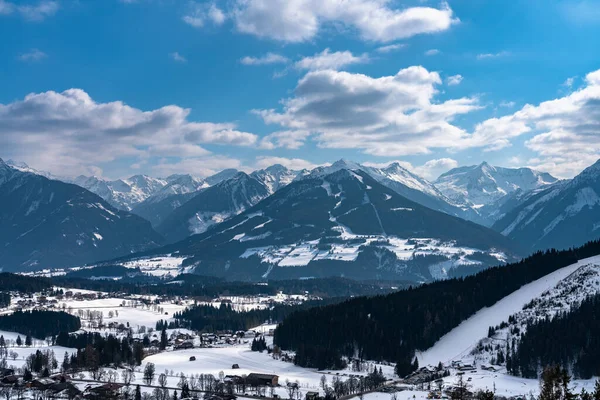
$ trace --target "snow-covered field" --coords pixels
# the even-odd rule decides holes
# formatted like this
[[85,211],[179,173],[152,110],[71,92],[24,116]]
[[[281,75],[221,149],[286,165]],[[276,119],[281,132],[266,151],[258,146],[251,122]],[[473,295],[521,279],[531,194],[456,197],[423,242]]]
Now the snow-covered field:
[[[354,234],[347,228],[340,225],[342,233],[341,238],[350,242],[346,243],[331,243],[329,249],[323,249],[318,240],[310,241],[287,245],[257,247],[249,248],[239,257],[244,258],[256,255],[265,263],[269,263],[282,267],[299,267],[308,265],[311,261],[320,260],[330,260],[355,261],[359,255],[360,247],[369,244],[375,244],[379,247],[384,248],[394,253],[399,260],[408,261],[416,256],[439,255],[449,257],[449,261],[430,266],[430,272],[435,279],[445,279],[449,270],[459,265],[480,265],[481,261],[469,259],[470,256],[478,252],[485,253],[487,251],[471,248],[458,246],[453,243],[446,243],[432,238],[420,238],[406,239],[392,236],[374,235],[360,235]],[[499,263],[506,261],[506,255],[500,252],[494,252],[489,255],[497,259]]]

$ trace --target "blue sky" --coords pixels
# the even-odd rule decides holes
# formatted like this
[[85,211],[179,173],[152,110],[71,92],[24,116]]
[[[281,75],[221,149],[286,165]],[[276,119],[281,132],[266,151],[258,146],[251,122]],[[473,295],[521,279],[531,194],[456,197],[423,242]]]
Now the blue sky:
[[451,0],[447,2],[376,0],[218,0],[212,1],[124,0],[0,0],[0,61],[0,157],[16,159],[60,175],[94,174],[114,178],[140,173],[162,176],[172,173],[210,174],[228,166],[251,170],[279,162],[295,169],[330,162],[342,157],[375,164],[401,160],[408,167],[430,179],[452,167],[485,161],[501,166],[530,166],[569,178],[600,157],[600,53],[600,0]]

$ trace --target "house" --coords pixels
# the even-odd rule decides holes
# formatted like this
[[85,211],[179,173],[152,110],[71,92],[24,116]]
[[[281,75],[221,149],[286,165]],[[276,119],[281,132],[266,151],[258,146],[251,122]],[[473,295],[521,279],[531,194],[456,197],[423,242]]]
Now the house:
[[14,375],[14,369],[4,368],[0,368],[0,378],[2,378],[10,375]]
[[48,389],[51,385],[55,384],[55,381],[49,378],[40,378],[33,380],[31,383],[31,387],[42,390],[44,390]]
[[191,356],[189,359],[189,361],[196,361],[196,357],[195,356]]
[[253,386],[278,386],[278,375],[265,374],[255,373],[249,373],[246,378],[247,383]]
[[125,385],[117,383],[107,383],[102,385],[94,387],[88,387],[85,392],[83,397],[86,399],[93,400],[118,399],[121,388]]
[[239,365],[240,364],[233,364],[231,368],[234,369],[238,369],[240,368]]
[[55,397],[72,399],[76,397],[81,395],[82,392],[74,385],[70,382],[60,382],[52,385],[47,389],[53,393]]
[[17,375],[9,375],[4,377],[0,380],[0,382],[3,384],[9,385],[13,385],[18,383],[21,377]]
[[319,392],[312,391],[308,391],[305,396],[305,400],[318,400],[319,398]]

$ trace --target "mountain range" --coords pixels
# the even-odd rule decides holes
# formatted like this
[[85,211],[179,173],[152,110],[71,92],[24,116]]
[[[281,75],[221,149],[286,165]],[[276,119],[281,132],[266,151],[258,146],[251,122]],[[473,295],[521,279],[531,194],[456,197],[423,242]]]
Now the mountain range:
[[152,229],[150,223],[140,217],[113,207],[100,197],[79,186],[47,178],[39,174],[12,167],[0,160],[0,270],[28,270],[74,266],[113,257],[117,254],[123,255],[145,250],[164,244],[164,239]]
[[[487,266],[504,262],[532,251],[551,247],[566,248],[600,236],[599,166],[594,165],[572,180],[560,181],[548,174],[527,168],[511,169],[483,164],[452,169],[431,182],[394,163],[384,167],[369,166],[342,159],[330,165],[299,171],[276,165],[249,173],[228,169],[203,179],[187,174],[156,178],[140,175],[113,181],[95,177],[78,177],[72,181],[82,186],[69,185],[79,189],[90,205],[92,192],[101,198],[102,207],[116,214],[121,213],[146,225],[139,238],[130,237],[121,250],[117,248],[106,256],[81,256],[76,262],[64,261],[68,265],[118,257],[133,251],[155,248],[163,243],[174,243],[152,254],[185,254],[187,268],[191,265],[218,275],[255,279],[262,277],[306,277],[333,274],[364,278],[370,271],[379,277],[425,281],[470,273]],[[51,175],[12,161],[2,167],[33,181],[43,178],[57,185],[67,185]],[[291,213],[312,213],[303,224],[293,222],[295,215],[283,218],[272,209],[274,203]],[[247,225],[243,219],[256,212],[258,206],[268,228]],[[11,261],[10,268],[33,267],[39,260],[21,254],[17,264]],[[391,196],[402,200],[403,205],[391,206],[395,201],[379,204],[375,201],[365,201],[376,192],[376,198]],[[228,257],[222,258],[215,249],[203,247],[200,242],[218,246]],[[96,225],[79,232],[94,238]],[[303,268],[282,268],[301,259]],[[114,238],[127,229],[117,224]],[[8,185],[0,187],[0,196],[7,196]],[[325,187],[335,189],[325,198],[322,192]],[[376,216],[386,215],[376,230]],[[233,220],[246,230],[232,229]],[[351,189],[355,183],[361,178],[361,187]],[[329,197],[337,198],[332,209]],[[347,210],[348,214],[338,215],[339,210]],[[342,222],[349,217],[352,223]]]
[[[364,171],[337,167],[327,170],[317,171],[292,182],[238,215],[215,225],[202,233],[144,255],[145,259],[168,255],[186,260],[181,267],[203,275],[215,275],[244,280],[277,279],[342,276],[358,279],[395,279],[421,282],[473,273],[489,266],[517,259],[519,255],[519,247],[502,235],[480,225],[430,209],[408,199],[380,183]],[[246,197],[250,194],[254,195],[258,182],[248,175],[240,174],[235,178],[242,182],[238,187],[244,187]],[[140,256],[133,256],[119,262],[129,262]],[[214,187],[224,186],[228,180]]]

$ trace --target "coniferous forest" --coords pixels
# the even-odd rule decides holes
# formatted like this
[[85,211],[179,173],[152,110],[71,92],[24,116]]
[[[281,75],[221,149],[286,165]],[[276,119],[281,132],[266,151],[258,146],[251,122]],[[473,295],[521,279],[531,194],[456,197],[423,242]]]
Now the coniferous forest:
[[408,373],[414,368],[413,362],[415,350],[429,348],[440,338],[480,309],[493,304],[522,286],[558,269],[600,252],[600,241],[594,241],[576,249],[561,251],[552,250],[535,254],[519,262],[489,269],[472,276],[437,282],[383,296],[351,299],[342,303],[293,313],[276,328],[274,342],[285,350],[295,350],[298,365],[309,367],[335,367],[341,365],[340,358],[344,356],[396,362],[399,370]]
[[560,314],[551,319],[545,319],[528,325],[527,329],[512,351],[509,372],[513,374],[529,378],[537,378],[540,370],[540,366],[554,365],[571,366],[571,371],[575,378],[588,379],[594,376],[600,376],[600,312],[600,294],[582,301],[580,307],[568,312]]
[[8,315],[0,316],[0,330],[26,333],[36,338],[43,339],[49,336],[53,336],[57,335],[61,332],[72,332],[80,329],[81,325],[79,318],[64,312],[42,311],[34,310],[32,311],[16,311],[12,314]]

